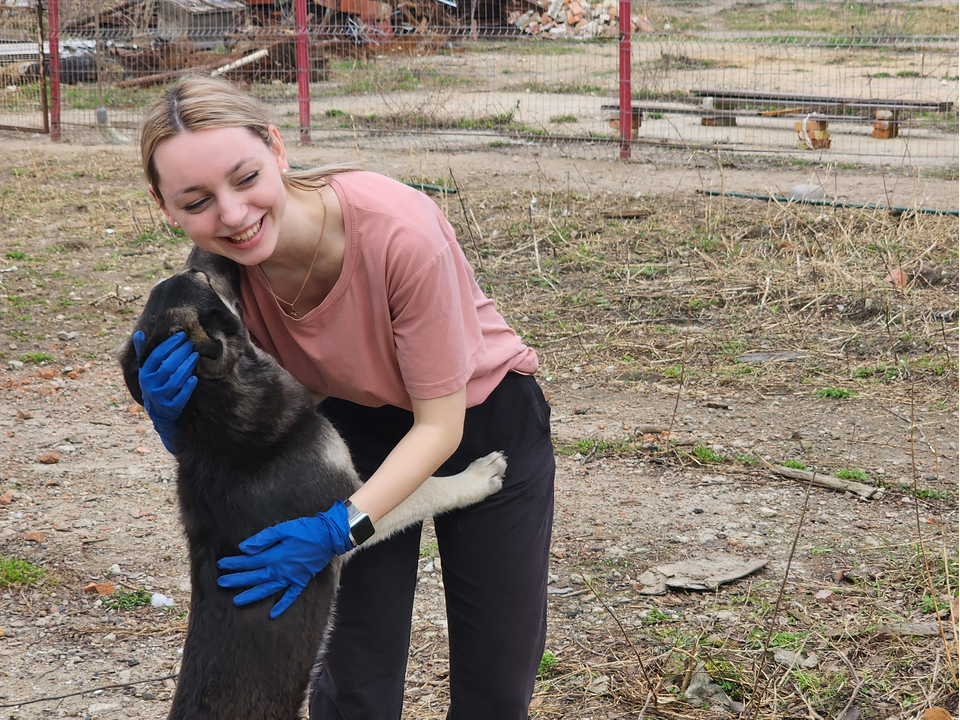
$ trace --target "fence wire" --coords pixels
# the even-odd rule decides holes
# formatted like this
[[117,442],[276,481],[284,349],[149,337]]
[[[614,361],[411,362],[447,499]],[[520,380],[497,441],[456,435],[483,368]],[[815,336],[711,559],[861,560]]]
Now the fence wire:
[[[631,140],[634,148],[706,148],[835,162],[956,165],[958,124],[958,7],[952,2],[692,2],[632,3],[629,79],[633,101]],[[618,62],[618,0],[459,0],[309,0],[308,5],[310,132],[314,142],[376,137],[378,142],[438,144],[576,143],[608,148],[611,158],[621,145],[619,89],[626,77]],[[144,107],[168,84],[187,71],[219,74],[239,83],[270,104],[281,127],[299,128],[295,12],[291,0],[243,3],[238,0],[72,0],[60,4],[61,124],[64,137],[83,142],[122,142],[134,139]],[[44,125],[37,7],[0,3],[0,125],[36,130]]]

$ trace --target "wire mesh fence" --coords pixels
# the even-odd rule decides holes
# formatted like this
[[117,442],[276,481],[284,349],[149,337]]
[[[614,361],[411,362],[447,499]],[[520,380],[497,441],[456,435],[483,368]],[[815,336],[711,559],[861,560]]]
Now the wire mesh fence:
[[[820,161],[955,165],[957,157],[958,9],[953,2],[764,2],[716,1],[632,2],[627,19],[619,0],[307,0],[299,17],[293,0],[70,0],[59,5],[59,123],[64,136],[82,141],[122,142],[135,136],[143,108],[170,82],[185,72],[214,73],[245,86],[272,106],[278,125],[306,130],[316,142],[376,135],[383,141],[501,145],[509,143],[591,143],[613,154],[626,141],[634,147],[698,148],[804,157]],[[39,59],[39,36],[50,31],[51,6],[39,24],[35,0],[6,0],[0,7],[0,125],[35,130],[44,126],[45,79]],[[629,63],[620,63],[622,28],[630,29]],[[305,34],[308,52],[298,61],[297,29]],[[629,83],[631,110],[619,100],[624,83]]]

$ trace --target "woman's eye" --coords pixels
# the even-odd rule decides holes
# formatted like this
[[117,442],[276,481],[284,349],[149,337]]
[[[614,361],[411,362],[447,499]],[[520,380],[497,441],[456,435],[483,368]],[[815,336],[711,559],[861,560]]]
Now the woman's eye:
[[240,180],[239,185],[246,185],[251,183],[259,176],[259,170],[246,176]]
[[205,199],[203,200],[199,200],[184,207],[187,212],[191,212],[199,210],[202,208],[206,201]]

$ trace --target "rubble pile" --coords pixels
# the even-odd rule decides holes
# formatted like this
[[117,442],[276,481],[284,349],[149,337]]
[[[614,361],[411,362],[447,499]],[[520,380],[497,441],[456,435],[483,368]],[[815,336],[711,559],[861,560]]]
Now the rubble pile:
[[[515,10],[509,13],[508,22],[522,32],[530,35],[562,38],[567,37],[575,37],[585,39],[616,36],[619,30],[618,21],[619,0],[604,0],[594,3],[583,0],[547,0],[538,7],[522,12]],[[655,29],[646,17],[639,15],[631,15],[631,32],[654,33]]]
[[[64,19],[62,35],[84,37],[80,51],[61,56],[61,82],[96,82],[98,73],[120,87],[141,87],[167,83],[188,72],[208,72],[240,82],[297,82],[296,38],[291,16],[292,0],[239,3],[229,0],[114,0],[93,14],[87,13]],[[308,5],[309,49],[311,82],[327,79],[329,58],[362,57],[372,54],[428,53],[454,38],[470,33],[500,37],[505,28],[510,35],[584,39],[617,36],[619,0],[365,0],[315,0]],[[35,81],[41,75],[38,62],[23,60],[0,64],[1,84],[14,85]],[[652,33],[656,32],[646,16],[632,15],[631,25],[633,32]],[[177,14],[162,16],[160,8],[164,3],[177,5]],[[148,42],[136,42],[142,35],[153,36]],[[95,46],[100,46],[100,62],[95,61]]]
[[460,24],[456,14],[456,8],[434,0],[394,0],[391,16],[395,32],[426,34],[432,34],[438,28],[456,27]]

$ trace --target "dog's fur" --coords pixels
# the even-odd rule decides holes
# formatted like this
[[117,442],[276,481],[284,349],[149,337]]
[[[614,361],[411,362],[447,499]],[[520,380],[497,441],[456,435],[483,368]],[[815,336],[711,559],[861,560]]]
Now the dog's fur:
[[[341,560],[337,558],[309,584],[289,609],[272,621],[267,614],[279,595],[240,609],[232,603],[237,590],[218,587],[217,559],[239,553],[237,544],[259,531],[280,522],[325,511],[337,500],[348,498],[360,484],[345,444],[327,419],[317,412],[311,394],[252,343],[241,320],[238,268],[230,261],[195,248],[184,270],[156,285],[135,328],[146,333],[144,357],[174,332],[186,331],[199,354],[198,383],[179,421],[177,486],[181,516],[189,548],[192,590],[188,629],[178,683],[169,717],[187,720],[293,720],[298,714],[332,612]],[[506,463],[498,453],[479,460],[458,476],[430,479],[397,509],[378,522],[371,544],[406,526],[441,512],[476,502],[499,488]],[[131,339],[118,353],[126,383],[135,400],[142,404],[137,358]]]

